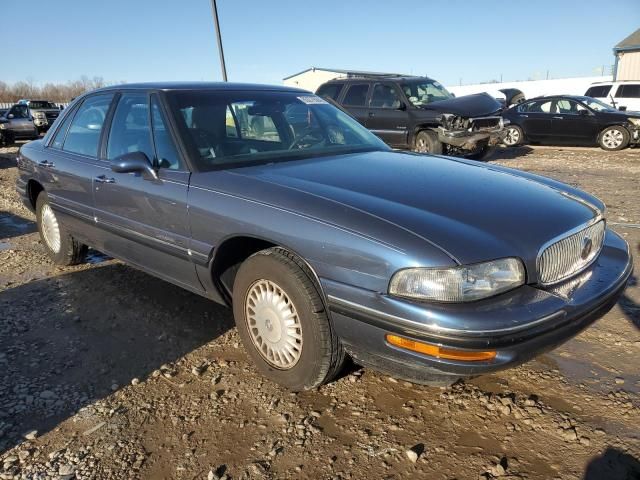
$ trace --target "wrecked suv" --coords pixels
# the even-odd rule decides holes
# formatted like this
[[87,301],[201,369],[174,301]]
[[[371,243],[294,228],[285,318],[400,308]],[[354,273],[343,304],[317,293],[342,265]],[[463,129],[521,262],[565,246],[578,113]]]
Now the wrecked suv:
[[392,147],[408,149],[423,153],[455,155],[475,159],[484,158],[493,146],[501,142],[504,134],[500,113],[502,106],[496,99],[485,93],[456,98],[438,82],[427,77],[400,77],[372,76],[335,79],[320,86],[316,93],[337,102],[361,123]]

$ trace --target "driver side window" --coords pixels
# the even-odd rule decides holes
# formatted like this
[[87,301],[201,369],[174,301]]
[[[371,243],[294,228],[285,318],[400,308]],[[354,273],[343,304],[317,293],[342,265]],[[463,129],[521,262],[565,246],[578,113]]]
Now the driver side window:
[[107,150],[107,158],[111,160],[126,153],[139,152],[145,153],[150,162],[154,157],[149,117],[149,105],[147,93],[124,93],[118,102],[109,136]]

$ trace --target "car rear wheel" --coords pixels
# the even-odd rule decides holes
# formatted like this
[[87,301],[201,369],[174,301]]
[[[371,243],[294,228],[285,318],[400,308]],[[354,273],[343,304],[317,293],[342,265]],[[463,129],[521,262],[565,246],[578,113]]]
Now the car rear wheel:
[[236,275],[233,290],[233,309],[236,325],[244,346],[260,372],[270,379],[294,391],[307,390],[317,387],[331,380],[341,370],[345,357],[344,350],[334,331],[319,292],[306,266],[293,255],[281,248],[271,248],[256,253],[243,262]]
[[630,135],[626,128],[619,126],[612,126],[603,130],[598,137],[598,143],[602,149],[612,151],[624,149],[628,146],[630,139]]
[[38,228],[41,240],[49,256],[53,262],[59,265],[74,265],[84,261],[88,249],[87,246],[77,241],[68,233],[49,203],[47,194],[43,191],[38,196],[36,202],[36,215]]
[[443,154],[443,144],[438,139],[436,133],[428,130],[422,130],[416,134],[414,141],[414,146],[413,150],[418,153]]
[[516,125],[510,125],[506,127],[506,133],[503,142],[507,147],[512,147],[520,145],[523,141],[524,137],[524,133],[520,127]]

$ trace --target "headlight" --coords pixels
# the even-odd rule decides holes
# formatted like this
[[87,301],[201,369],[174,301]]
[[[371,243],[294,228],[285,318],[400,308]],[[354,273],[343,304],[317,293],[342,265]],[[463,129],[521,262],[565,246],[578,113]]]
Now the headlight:
[[389,293],[396,296],[414,299],[442,302],[466,302],[486,298],[515,288],[525,283],[525,270],[521,260],[514,258],[506,258],[472,265],[444,268],[410,268],[398,271],[392,277],[389,288]]
[[6,129],[6,124],[4,123],[0,123],[0,129]]
[[35,118],[42,119],[46,118],[46,116],[44,112],[35,112],[34,115]]
[[634,125],[640,127],[640,118],[628,118],[628,121]]

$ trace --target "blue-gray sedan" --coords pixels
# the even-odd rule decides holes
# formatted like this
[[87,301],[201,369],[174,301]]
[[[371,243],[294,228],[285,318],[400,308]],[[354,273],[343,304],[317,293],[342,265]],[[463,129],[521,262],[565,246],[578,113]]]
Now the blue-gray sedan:
[[626,242],[606,227],[604,204],[591,195],[548,178],[468,160],[394,152],[344,112],[314,95],[298,89],[236,84],[141,84],[110,87],[80,96],[67,108],[43,139],[23,146],[18,157],[20,173],[17,188],[26,205],[35,211],[42,242],[56,264],[81,263],[89,246],[191,291],[232,307],[238,330],[247,351],[263,374],[293,390],[312,389],[336,376],[347,354],[360,363],[418,383],[439,384],[516,365],[571,338],[610,309],[624,288],[633,267]]

